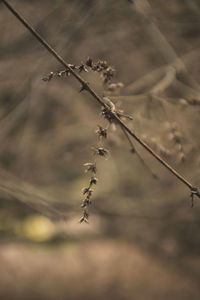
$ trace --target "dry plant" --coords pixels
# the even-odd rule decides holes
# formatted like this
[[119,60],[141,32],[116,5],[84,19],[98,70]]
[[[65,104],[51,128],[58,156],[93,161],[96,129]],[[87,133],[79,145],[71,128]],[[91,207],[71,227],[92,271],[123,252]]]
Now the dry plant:
[[[123,84],[119,82],[115,83],[111,81],[114,75],[114,69],[108,65],[108,63],[104,61],[93,62],[92,58],[88,58],[86,62],[82,62],[79,66],[67,63],[27,21],[5,0],[0,0],[12,13],[47,50],[47,51],[53,55],[62,66],[64,66],[64,70],[53,72],[43,78],[44,81],[49,81],[56,77],[64,77],[73,76],[80,84],[79,92],[85,92],[92,96],[95,101],[100,105],[101,110],[101,114],[108,124],[106,127],[99,125],[96,132],[98,136],[98,144],[92,148],[95,157],[94,161],[85,163],[86,171],[92,173],[89,181],[89,185],[83,189],[84,200],[82,204],[83,212],[80,222],[88,222],[89,213],[88,209],[91,203],[91,199],[94,187],[97,183],[96,173],[97,167],[96,157],[107,157],[110,153],[104,146],[103,142],[107,137],[107,131],[113,124],[120,129],[129,143],[131,148],[131,152],[136,154],[149,170],[156,179],[157,175],[153,173],[136,149],[133,143],[132,138],[138,142],[144,149],[186,186],[189,188],[193,207],[194,196],[200,197],[200,192],[198,188],[191,183],[182,175],[173,168],[168,162],[155,152],[156,144],[154,140],[148,137],[146,141],[151,140],[149,144],[142,139],[126,124],[125,119],[130,119],[133,117],[125,115],[121,109],[120,111],[112,101],[112,97],[100,97],[91,86],[80,74],[89,70],[100,73],[105,91],[111,91],[122,88]],[[176,80],[180,85],[184,82],[190,83],[193,90],[200,89],[198,85],[189,75],[182,61],[176,54],[164,38],[161,33],[155,25],[151,18],[149,1],[129,1],[133,8],[141,18],[141,22],[147,24],[148,30],[148,34],[152,37],[156,44],[165,55],[170,64],[165,67],[156,70],[153,75],[147,75],[127,88],[133,92],[138,91],[150,82],[153,77],[155,82],[158,77],[157,82],[144,94],[140,94],[135,97],[141,99],[145,98],[158,100],[158,102],[164,100],[160,94]],[[184,162],[185,156],[182,141],[182,137],[178,129],[177,125],[175,123],[167,125],[168,137],[176,146],[180,160]],[[188,98],[185,99],[186,104],[199,105],[200,101],[198,97]],[[158,152],[167,158],[171,155],[165,148],[159,146]]]

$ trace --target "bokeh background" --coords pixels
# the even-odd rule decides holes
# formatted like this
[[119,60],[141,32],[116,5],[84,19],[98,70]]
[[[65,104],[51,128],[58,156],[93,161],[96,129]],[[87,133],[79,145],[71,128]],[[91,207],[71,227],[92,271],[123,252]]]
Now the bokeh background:
[[[78,224],[81,214],[82,188],[88,185],[90,174],[86,173],[83,164],[95,160],[91,148],[96,146],[98,141],[95,131],[98,125],[106,126],[97,103],[85,92],[79,93],[80,86],[73,77],[55,78],[47,83],[41,79],[52,71],[61,71],[62,67],[27,31],[2,3],[0,4],[0,165],[0,295],[2,299],[179,299],[200,299],[199,281],[200,275],[200,208],[199,199],[194,198],[194,207],[191,208],[190,191],[133,141],[137,152],[144,161],[130,151],[130,147],[119,128],[110,128],[104,145],[109,151],[108,158],[97,159],[98,183],[93,196],[89,224]],[[116,71],[111,83],[123,82],[123,87],[119,89],[103,85],[99,72],[91,72],[81,74],[100,95],[109,97],[120,108],[133,117],[133,121],[126,121],[127,125],[150,145],[189,181],[198,186],[200,171],[199,140],[200,64],[200,5],[198,0],[139,0],[135,1],[121,0],[56,0],[9,1],[58,52],[69,63],[80,65],[90,56],[94,61],[106,60]]]

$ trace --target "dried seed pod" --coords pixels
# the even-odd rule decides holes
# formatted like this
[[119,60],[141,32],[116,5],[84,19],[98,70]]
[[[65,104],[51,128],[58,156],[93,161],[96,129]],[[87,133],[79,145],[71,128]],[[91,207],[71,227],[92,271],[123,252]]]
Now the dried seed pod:
[[89,217],[89,216],[88,212],[84,210],[83,215],[80,219],[79,222],[82,223],[82,222],[89,223],[88,219]]
[[96,130],[96,134],[97,133],[99,138],[107,138],[107,129],[102,127],[99,125],[98,124],[98,129]]
[[94,154],[104,157],[106,157],[108,155],[109,151],[106,149],[102,147],[98,147],[98,148],[93,147],[92,150],[93,148]]
[[88,72],[88,71],[84,64],[82,64],[77,68],[79,69],[79,73],[83,72],[81,71],[87,72]]
[[91,171],[92,173],[96,173],[97,172],[96,163],[85,163],[84,165],[87,169],[86,168],[86,172]]
[[97,65],[103,69],[107,69],[108,68],[108,64],[107,61],[99,60],[97,63]]
[[80,206],[84,208],[90,205],[91,203],[90,197],[88,195],[83,201],[82,205]]
[[104,84],[108,83],[114,76],[115,69],[114,69],[110,67],[109,67],[104,71],[102,77],[103,75],[104,81],[103,79]]
[[64,71],[60,71],[55,74],[59,77],[62,77],[67,76],[67,77],[71,75],[69,74],[71,74],[69,70],[62,70]]
[[90,186],[94,184],[95,186],[97,183],[98,179],[95,177],[91,177],[90,180]]
[[110,123],[111,123],[115,121],[115,118],[113,114],[110,109],[111,108],[103,107],[101,109],[101,113],[104,118]]
[[42,78],[43,81],[48,81],[49,82],[54,76],[55,75],[54,72],[50,72],[50,74],[45,77]]
[[90,187],[86,187],[82,189],[83,196],[84,194],[88,194],[88,196],[91,196],[93,191],[94,190],[90,189]]
[[93,64],[93,62],[91,58],[89,56],[86,62],[86,65],[91,68],[92,68]]
[[68,64],[69,67],[74,70],[78,68],[75,64]]

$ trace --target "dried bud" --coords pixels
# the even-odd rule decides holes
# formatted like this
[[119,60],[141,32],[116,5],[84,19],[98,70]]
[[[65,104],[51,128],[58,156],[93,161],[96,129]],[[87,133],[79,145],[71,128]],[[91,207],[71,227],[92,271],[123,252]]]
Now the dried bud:
[[88,196],[91,196],[93,191],[93,190],[89,188],[91,187],[86,188],[88,187],[82,189],[83,196],[85,194],[88,194]]
[[96,163],[85,163],[84,166],[87,167],[86,172],[91,171],[92,173],[96,173],[97,172]]
[[93,64],[92,60],[89,56],[86,62],[86,65],[91,68],[92,68]]
[[99,67],[103,69],[107,69],[108,68],[108,64],[107,61],[103,61],[99,60],[97,64],[98,64]]
[[85,211],[84,211],[83,215],[80,219],[79,222],[82,223],[82,222],[89,223],[88,218],[89,218],[89,214]]
[[53,78],[54,74],[53,72],[49,72],[51,73],[47,76],[42,78],[43,81],[49,81]]
[[55,74],[59,77],[67,76],[70,76],[70,71],[68,70],[62,70],[64,71],[60,71]]
[[98,126],[98,130],[97,128],[96,133],[98,134],[99,138],[104,137],[102,138],[107,138],[107,129],[106,128],[102,128],[99,124]]
[[108,67],[103,74],[104,80],[104,84],[105,84],[113,78],[115,70],[113,68],[109,67]]
[[69,67],[74,70],[77,69],[77,66],[73,64],[68,64]]
[[96,185],[98,180],[96,177],[91,177],[90,182],[90,186],[94,184]]
[[79,69],[79,73],[81,73],[83,71],[88,72],[88,71],[84,64],[82,64],[77,68]]
[[91,201],[88,195],[84,200],[81,206],[83,208],[84,208],[90,205],[91,203]]
[[108,150],[102,147],[94,148],[93,146],[92,150],[93,148],[94,154],[96,154],[103,157],[107,156],[109,152]]

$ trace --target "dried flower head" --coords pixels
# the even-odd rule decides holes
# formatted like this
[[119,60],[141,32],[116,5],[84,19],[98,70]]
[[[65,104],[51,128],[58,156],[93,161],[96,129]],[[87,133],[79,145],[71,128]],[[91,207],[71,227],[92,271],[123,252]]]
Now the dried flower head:
[[96,163],[85,163],[84,165],[86,168],[86,172],[91,171],[92,173],[96,173],[97,172]]
[[86,222],[84,223],[89,223],[88,219],[89,217],[89,215],[87,211],[85,210],[84,209],[83,215],[80,219],[79,222],[81,223]]
[[96,134],[97,133],[99,138],[107,138],[107,129],[102,127],[99,125],[98,124],[98,129],[96,130]]
[[88,59],[87,59],[85,64],[89,67],[92,68],[93,64],[93,62],[91,58],[89,56]]
[[83,72],[81,71],[87,72],[88,72],[88,71],[85,65],[83,64],[82,64],[77,68],[79,69],[79,73]]
[[90,180],[90,187],[92,185],[96,185],[98,180],[96,177],[91,177]]
[[104,71],[102,77],[103,75],[104,81],[103,79],[104,84],[108,83],[114,76],[115,69],[111,67],[109,67]]
[[102,147],[93,147],[92,149],[94,153],[95,154],[100,156],[105,157],[108,155],[109,151],[106,149]]
[[42,78],[43,81],[50,81],[54,76],[54,72],[50,72],[50,74]]
[[83,201],[82,205],[80,206],[83,208],[84,208],[90,205],[91,203],[90,197],[88,195]]
[[84,194],[88,194],[90,197],[92,195],[93,189],[90,189],[90,187],[86,187],[82,189],[83,196]]
[[69,67],[74,70],[79,68],[74,64],[68,64]]
[[102,107],[101,109],[101,113],[104,118],[110,123],[114,122],[115,121],[115,117],[113,113],[111,112],[110,108],[106,107]]

